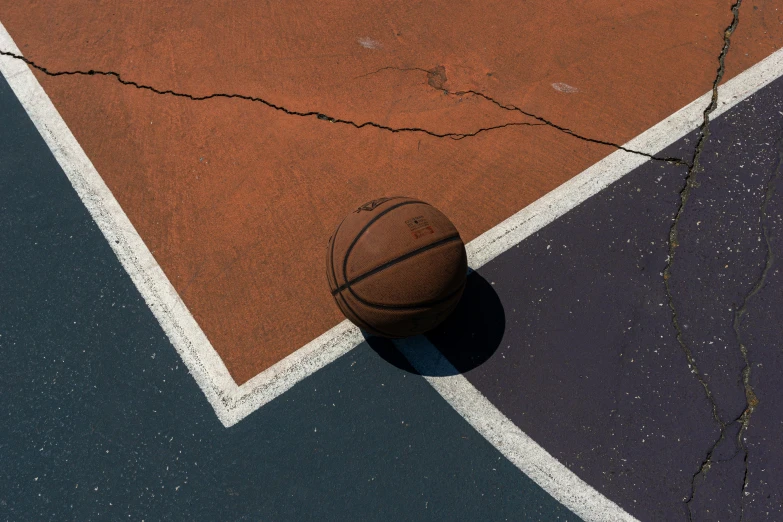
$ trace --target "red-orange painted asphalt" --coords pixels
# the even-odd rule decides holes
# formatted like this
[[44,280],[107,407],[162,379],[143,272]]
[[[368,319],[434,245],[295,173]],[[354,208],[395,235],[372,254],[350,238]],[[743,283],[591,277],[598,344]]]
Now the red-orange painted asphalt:
[[[35,74],[239,384],[245,381],[342,320],[323,276],[324,245],[338,220],[357,205],[380,196],[402,194],[429,201],[449,215],[467,242],[616,149],[579,139],[531,117],[495,104],[512,105],[587,138],[620,145],[712,88],[726,29],[732,20],[730,1],[658,2],[653,6],[616,0],[575,4],[559,0],[534,5],[445,2],[414,4],[300,2],[268,6],[247,0],[233,3],[115,2],[2,2],[0,18],[26,57],[51,71],[95,70],[119,72],[124,80],[195,96],[223,93],[258,97],[290,112],[317,112],[352,123],[427,130],[394,132],[290,114],[256,101],[220,98],[198,101],[126,86],[106,76],[51,76]],[[744,5],[726,62],[726,81],[783,45],[783,9],[770,0]],[[457,140],[432,134],[477,134]]]

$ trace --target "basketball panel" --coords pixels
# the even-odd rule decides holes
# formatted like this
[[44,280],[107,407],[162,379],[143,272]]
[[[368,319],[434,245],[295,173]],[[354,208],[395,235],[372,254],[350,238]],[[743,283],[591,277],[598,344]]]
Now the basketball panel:
[[394,208],[374,222],[370,226],[356,241],[355,245],[346,252],[347,260],[343,274],[349,282],[356,278],[405,256],[414,253],[449,237],[459,237],[457,230],[445,215],[430,205],[418,202]]
[[338,287],[346,282],[343,273],[343,263],[349,248],[365,226],[384,212],[397,205],[405,206],[418,203],[418,200],[406,197],[398,196],[387,198],[382,198],[366,203],[348,214],[333,236],[333,256],[335,272],[335,281]]
[[342,303],[341,308],[353,323],[371,333],[387,337],[403,337],[420,334],[433,329],[450,315],[456,307],[461,297],[462,292],[457,293],[453,298],[436,306],[425,309],[407,309],[403,310],[391,309],[380,309],[363,304],[347,291],[343,291],[339,297]]
[[464,245],[458,240],[453,242],[446,243],[394,264],[375,274],[351,284],[350,288],[358,299],[366,303],[384,306],[409,307],[420,306],[439,301],[452,294],[465,284],[467,271],[467,260]]
[[326,273],[327,279],[331,293],[335,291],[338,285],[337,285],[335,277],[336,271],[333,267],[333,255],[334,237],[334,233],[329,239],[327,246],[325,263],[326,267]]

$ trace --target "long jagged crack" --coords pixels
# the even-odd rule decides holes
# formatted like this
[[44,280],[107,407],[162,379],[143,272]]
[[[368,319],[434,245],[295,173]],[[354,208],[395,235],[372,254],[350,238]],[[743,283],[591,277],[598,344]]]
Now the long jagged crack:
[[684,183],[679,193],[680,202],[669,232],[668,254],[663,277],[671,318],[677,341],[685,355],[690,369],[702,386],[711,405],[712,415],[720,428],[719,437],[709,449],[705,459],[691,480],[691,491],[685,502],[688,510],[689,520],[693,520],[690,502],[694,499],[697,479],[708,472],[712,463],[712,455],[720,443],[725,439],[727,426],[738,421],[743,417],[727,423],[720,418],[717,403],[706,380],[697,365],[692,352],[685,341],[677,310],[675,306],[671,284],[671,276],[678,240],[678,226],[692,191],[697,185],[697,174],[703,170],[700,163],[701,154],[710,134],[710,114],[717,108],[718,96],[718,87],[725,73],[725,59],[730,47],[731,37],[739,22],[739,10],[743,0],[738,0],[731,8],[733,16],[730,24],[723,32],[723,45],[718,58],[719,64],[712,87],[712,93],[710,102],[703,112],[703,121],[700,127],[699,135]]
[[[538,121],[534,122],[510,122],[478,129],[472,132],[452,132],[440,133],[419,127],[393,127],[369,121],[359,123],[325,114],[319,111],[295,111],[279,105],[261,97],[239,94],[217,93],[199,96],[168,89],[164,90],[124,78],[119,72],[94,70],[53,71],[20,54],[0,50],[1,55],[24,61],[27,65],[51,77],[80,75],[87,76],[102,76],[114,78],[120,84],[159,94],[185,98],[196,101],[201,101],[218,98],[237,99],[260,103],[270,108],[292,116],[303,117],[311,117],[337,124],[349,125],[357,129],[368,127],[395,133],[410,132],[421,133],[437,138],[447,138],[458,140],[476,136],[482,133],[512,127],[549,126],[584,141],[607,146],[660,161],[684,165],[684,161],[678,158],[664,158],[631,149],[609,142],[582,136],[568,129],[526,112],[514,106],[504,105],[481,93],[474,91],[466,91],[462,94],[470,94],[482,97],[504,109],[517,111]],[[431,70],[419,68],[408,68],[385,67],[367,75],[386,69],[421,71],[427,73],[431,85],[438,86],[438,68]],[[457,96],[461,93],[449,93]]]
[[470,89],[465,91],[458,91],[451,93],[458,96],[468,94],[480,97],[492,103],[505,110],[518,112],[526,116],[534,119],[548,126],[581,140],[602,145],[610,146],[622,151],[642,155],[654,160],[663,161],[677,165],[690,166],[687,162],[679,158],[671,157],[661,157],[627,148],[621,145],[606,141],[587,137],[579,134],[568,128],[561,126],[542,117],[533,114],[513,105],[508,104],[504,104],[482,93]]
[[195,101],[201,101],[220,98],[237,99],[260,103],[268,107],[292,116],[305,117],[313,117],[333,123],[349,125],[359,129],[366,127],[371,127],[386,131],[397,133],[404,132],[416,132],[426,134],[438,138],[449,138],[457,140],[475,136],[481,133],[508,127],[521,126],[543,126],[543,123],[511,122],[489,127],[481,128],[473,132],[465,133],[452,132],[440,133],[417,127],[392,127],[369,121],[360,123],[333,117],[317,111],[294,111],[278,105],[260,97],[240,94],[220,93],[198,96],[169,89],[163,90],[123,78],[121,74],[116,72],[95,70],[53,71],[21,55],[0,50],[0,55],[11,57],[24,61],[27,65],[51,77],[80,75],[89,76],[102,76],[111,77],[123,85],[130,86],[155,93],[155,94],[186,98]]
[[749,301],[763,288],[770,270],[775,261],[775,257],[768,225],[768,206],[775,192],[775,187],[783,167],[783,137],[777,141],[776,146],[778,153],[777,163],[767,182],[763,201],[760,212],[760,219],[763,237],[766,249],[765,263],[760,275],[744,298],[740,306],[735,311],[734,316],[733,327],[739,347],[743,357],[745,365],[742,371],[742,379],[745,390],[746,400],[746,408],[739,420],[742,426],[738,434],[738,444],[744,452],[744,462],[745,470],[741,495],[741,521],[744,516],[744,501],[748,483],[748,459],[749,453],[743,438],[744,432],[748,429],[752,415],[759,403],[759,399],[756,395],[750,382],[751,370],[747,347],[744,342],[741,331],[742,318],[746,315]]
[[385,70],[393,70],[407,72],[421,72],[427,74],[429,85],[442,91],[446,94],[454,96],[462,96],[469,95],[479,97],[497,106],[503,110],[517,112],[540,123],[583,141],[611,147],[627,152],[644,156],[654,160],[680,165],[690,166],[687,162],[680,158],[672,157],[662,157],[628,148],[616,143],[584,136],[568,128],[557,124],[540,116],[531,113],[511,104],[505,104],[483,93],[473,90],[449,91],[443,88],[440,79],[440,68],[428,69],[417,67],[403,67],[387,66],[356,77],[356,79],[373,75]]

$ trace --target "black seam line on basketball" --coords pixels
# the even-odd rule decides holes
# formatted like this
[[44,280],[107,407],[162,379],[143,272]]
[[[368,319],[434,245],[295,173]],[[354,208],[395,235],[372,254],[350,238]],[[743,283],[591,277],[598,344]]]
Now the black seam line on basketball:
[[339,293],[357,283],[390,267],[417,255],[442,245],[459,240],[461,240],[459,234],[455,234],[426,245],[383,264],[368,271],[341,285],[332,292],[333,296]]
[[465,288],[467,282],[463,282],[458,288],[441,298],[429,301],[403,305],[388,305],[367,301],[363,299],[352,289],[350,291],[351,295],[364,305],[367,306],[379,309],[392,310],[413,310],[435,306],[450,300]]
[[[395,209],[405,205],[418,203],[428,205],[428,204],[418,200],[411,200],[396,204],[386,209],[381,212],[367,223],[365,225],[354,238],[345,253],[343,265],[343,280],[348,284],[347,269],[348,261],[350,254],[358,241],[373,223],[389,212]],[[337,284],[336,279],[334,284]]]
[[[344,279],[346,282],[336,288],[333,292],[334,295],[371,276],[398,263],[406,260],[418,254],[446,243],[461,239],[458,233],[423,246],[403,255],[358,276],[351,280],[347,279],[347,269],[344,270]],[[348,257],[346,253],[346,266]]]
[[[334,267],[334,250],[338,234],[341,227],[347,218],[347,217],[342,220],[333,234],[330,249],[330,258],[329,263],[331,267],[332,273],[332,277],[336,287],[338,283],[336,276],[336,271]],[[330,287],[331,290],[331,284]]]
[[[367,321],[365,321],[348,303],[348,301],[343,294],[337,295],[332,294],[334,297],[335,301],[342,299],[344,305],[357,321],[363,324],[365,330],[374,330],[380,334],[388,336],[388,334],[377,329],[373,329]],[[337,233],[345,220],[344,218],[336,228],[332,241],[332,259],[334,259],[334,245],[337,241]],[[332,272],[334,279],[334,284],[337,284],[337,274],[334,273],[334,261],[332,261]],[[339,303],[337,301],[337,307],[342,308]],[[345,310],[341,311],[345,314]],[[360,328],[362,326],[356,325]]]
[[[372,333],[374,332],[387,337],[395,337],[395,336],[378,328],[374,328],[351,307],[344,295],[341,294],[337,295],[333,294],[334,300],[342,299],[344,305],[354,318],[360,323],[364,324],[364,329]],[[336,271],[334,265],[334,250],[339,231],[347,218],[346,216],[340,223],[332,236],[332,240],[330,256],[330,264],[335,285],[337,285]],[[404,196],[395,196],[389,199],[398,199]],[[340,307],[339,302],[337,302],[338,307]]]
[[[333,278],[335,287],[339,286],[334,265],[334,250],[337,239],[338,234],[342,226],[348,217],[346,216],[340,223],[336,229],[332,237],[330,256],[329,262],[332,270],[332,278]],[[381,204],[392,200],[405,198],[407,196],[392,196]],[[333,290],[331,295],[335,295]],[[347,277],[344,277],[344,280],[347,280]],[[331,284],[330,289],[331,291]]]
[[419,127],[392,127],[371,121],[359,123],[349,120],[329,116],[318,111],[296,111],[280,106],[261,97],[233,93],[216,93],[200,96],[190,94],[169,89],[163,90],[131,80],[126,80],[120,73],[113,71],[91,70],[52,71],[28,58],[12,52],[0,50],[0,55],[9,57],[23,61],[29,66],[51,77],[80,75],[87,76],[104,76],[113,78],[120,84],[142,90],[146,90],[159,95],[167,95],[184,98],[194,101],[202,101],[216,98],[235,99],[260,103],[274,110],[279,111],[291,116],[306,117],[315,117],[320,120],[352,126],[357,129],[368,127],[395,133],[407,132],[422,133],[437,138],[449,138],[455,140],[473,137],[479,134],[508,127],[522,127],[545,126],[545,123],[517,122],[509,122],[479,129],[471,132],[453,132],[439,133]]
[[[332,237],[329,242],[328,249],[328,253],[326,271],[327,281],[330,287],[330,292],[332,287],[332,283],[334,279],[333,255],[334,249],[333,244],[335,239]],[[335,283],[336,286],[336,280]]]
[[[371,325],[363,318],[352,308],[343,294],[339,294],[339,296],[335,296],[336,300],[338,298],[342,299],[345,306],[359,323],[361,323],[365,326],[363,328],[371,333],[376,333],[388,337],[397,337],[393,334],[391,334]],[[360,328],[363,327],[360,325],[356,325]]]
[[[398,199],[403,199],[409,197],[407,196],[391,196],[393,197],[383,198],[377,198],[380,199],[384,199],[377,206],[369,210],[370,211],[372,211],[379,206],[390,201]],[[358,208],[353,212],[357,213],[361,210],[368,211],[362,208],[365,205],[363,205]],[[371,203],[375,201],[376,200],[373,200],[366,203]],[[424,202],[420,202],[426,204],[428,204]]]
[[347,289],[359,300],[363,300],[353,291],[352,286],[388,268],[413,257],[419,254],[455,241],[462,238],[457,234],[443,238],[435,242],[423,246],[416,250],[407,253],[397,258],[360,275],[338,287],[334,292],[337,293]]

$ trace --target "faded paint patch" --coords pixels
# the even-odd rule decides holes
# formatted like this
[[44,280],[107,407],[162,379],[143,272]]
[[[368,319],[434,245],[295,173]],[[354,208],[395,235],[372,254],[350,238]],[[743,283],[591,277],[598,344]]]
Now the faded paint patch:
[[360,45],[365,48],[370,49],[377,49],[382,47],[382,44],[378,41],[375,40],[368,37],[364,37],[357,40]]
[[556,91],[567,93],[573,93],[580,92],[578,88],[571,86],[565,83],[561,83],[553,83],[552,86]]

